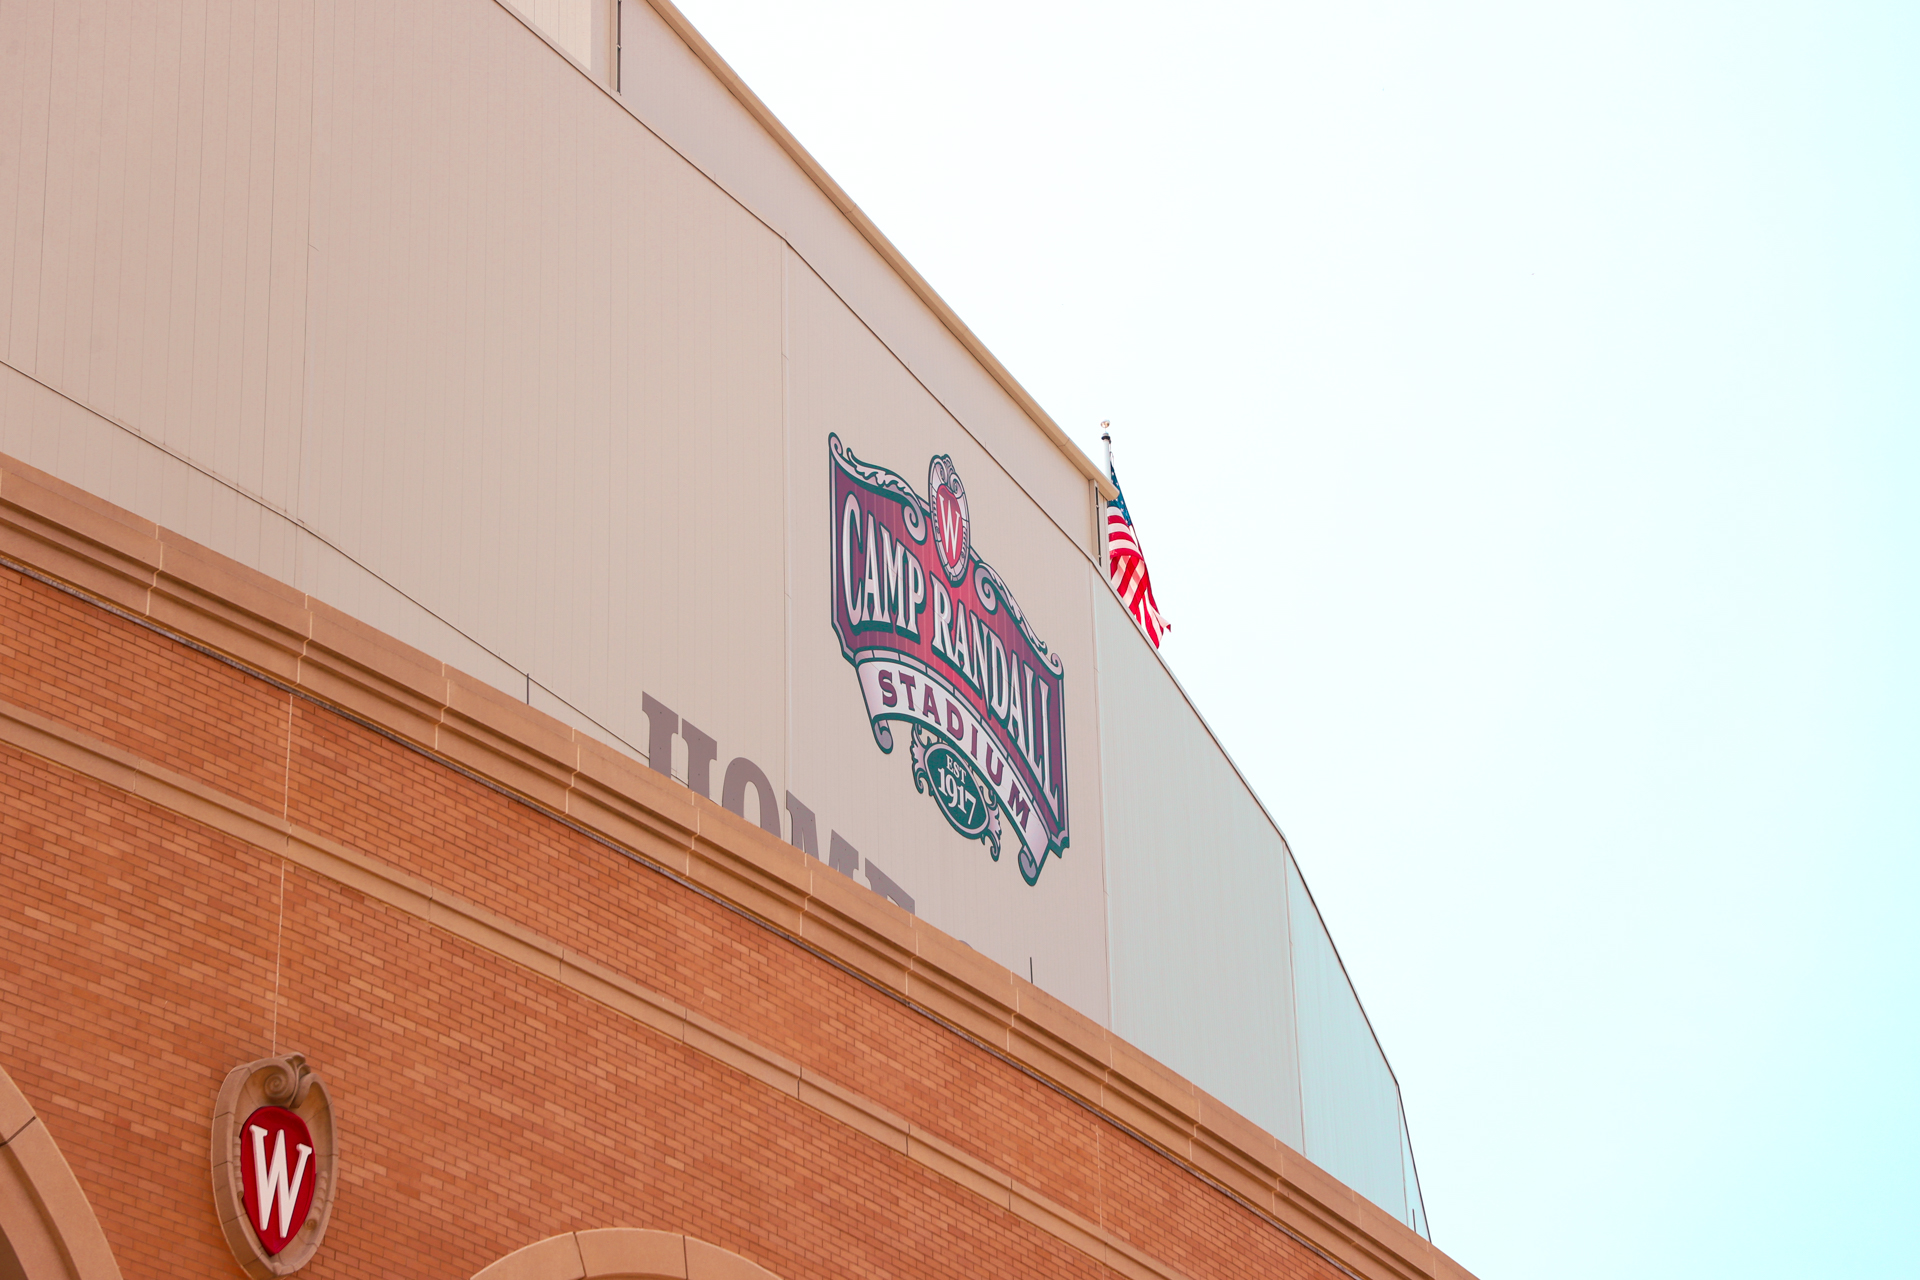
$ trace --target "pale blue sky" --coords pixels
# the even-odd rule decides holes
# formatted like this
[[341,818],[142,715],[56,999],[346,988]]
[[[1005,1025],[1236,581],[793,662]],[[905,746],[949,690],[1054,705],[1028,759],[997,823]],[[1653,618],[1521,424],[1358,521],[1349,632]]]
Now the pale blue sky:
[[682,0],[688,15],[1089,453],[1112,418],[1121,473],[1173,632],[1168,659],[1288,833],[1403,1085],[1435,1241],[1483,1278],[1916,1276],[1920,922],[1920,33],[1920,4],[1072,3]]

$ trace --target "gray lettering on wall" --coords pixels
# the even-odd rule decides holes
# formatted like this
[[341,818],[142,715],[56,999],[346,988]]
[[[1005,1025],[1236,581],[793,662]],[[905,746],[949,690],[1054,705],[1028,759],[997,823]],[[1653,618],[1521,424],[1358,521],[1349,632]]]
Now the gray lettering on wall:
[[746,757],[735,757],[727,767],[723,781],[722,804],[725,809],[746,819],[746,791],[751,786],[757,794],[757,823],[777,839],[782,837],[781,823],[773,785],[761,768]]
[[651,768],[670,776],[672,772],[672,741],[679,729],[679,716],[648,693],[642,693],[642,710],[649,720],[648,747],[648,763]]
[[683,721],[680,728],[681,736],[686,743],[688,751],[687,784],[691,789],[703,796],[711,798],[711,766],[717,756],[717,741],[690,723]]
[[[648,765],[672,777],[673,740],[678,735],[687,745],[686,785],[692,790],[711,798],[712,767],[718,756],[718,741],[680,716],[649,693],[642,692],[642,711],[648,718]],[[758,764],[743,756],[733,758],[726,767],[722,785],[721,804],[729,811],[745,819],[747,790],[756,792],[757,825],[777,838],[781,836],[781,824],[774,785]],[[789,842],[815,860],[820,857],[817,815],[788,791],[783,798],[789,817]],[[827,865],[850,878],[855,878],[863,862],[860,853],[837,831],[830,831]],[[914,898],[890,877],[867,861],[868,886],[912,914],[915,910]]]
[[812,810],[798,800],[790,791],[785,796],[786,807],[789,815],[790,843],[808,855],[816,859],[820,857],[815,816]]
[[852,878],[858,870],[860,857],[856,849],[836,831],[831,831],[828,866]]
[[895,882],[869,860],[864,863],[870,886],[877,892],[907,910],[910,914],[914,913],[914,900]]

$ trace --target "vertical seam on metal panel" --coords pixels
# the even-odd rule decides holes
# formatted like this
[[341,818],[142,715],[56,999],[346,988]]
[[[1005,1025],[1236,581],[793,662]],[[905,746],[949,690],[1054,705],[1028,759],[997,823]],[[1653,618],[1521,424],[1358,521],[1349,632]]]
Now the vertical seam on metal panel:
[[[1114,979],[1114,921],[1109,869],[1112,827],[1108,798],[1111,788],[1108,772],[1109,754],[1103,690],[1103,648],[1100,638],[1099,601],[1095,588],[1090,587],[1088,594],[1089,618],[1094,664],[1094,712],[1099,765],[1099,782],[1102,840],[1100,861],[1103,913],[1105,922],[1104,943],[1107,995],[1107,1027],[1114,1030],[1118,1021]],[[1089,569],[1103,580],[1106,576],[1095,569]]]
[[790,792],[794,782],[793,576],[794,533],[792,524],[794,472],[793,464],[790,374],[791,297],[790,290],[791,250],[781,239],[780,344],[780,409],[783,464],[781,482],[783,542],[782,557],[783,591],[782,607],[784,678],[783,789]]
[[1294,923],[1292,911],[1293,883],[1296,878],[1304,880],[1299,874],[1292,853],[1282,845],[1286,861],[1283,871],[1284,896],[1283,907],[1287,914],[1288,964],[1292,998],[1296,1107],[1299,1121],[1300,1148],[1302,1155],[1308,1155],[1304,1103],[1304,1042],[1301,1032],[1299,967]]

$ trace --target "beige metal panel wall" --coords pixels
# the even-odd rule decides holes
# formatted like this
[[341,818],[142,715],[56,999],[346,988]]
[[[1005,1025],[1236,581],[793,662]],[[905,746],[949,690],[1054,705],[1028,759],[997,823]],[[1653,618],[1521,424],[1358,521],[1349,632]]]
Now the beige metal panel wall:
[[1100,655],[1100,728],[1103,744],[1114,1029],[1258,1122],[1297,1150],[1303,1150],[1286,876],[1289,854],[1279,834],[1109,588],[1096,582],[1095,604]]
[[1417,1230],[1425,1232],[1396,1083],[1285,841],[1110,591],[1096,596],[1111,945],[1112,1029],[1180,1070]]
[[1361,1194],[1416,1228],[1424,1228],[1424,1217],[1409,1210],[1408,1148],[1404,1142],[1399,1089],[1296,865],[1288,860],[1288,881],[1299,1048],[1305,1154]]
[[[642,751],[648,739],[641,695],[650,692],[775,769],[782,693],[780,530],[780,242],[497,6],[444,0],[418,7],[342,3],[322,40],[316,182],[312,407],[301,514],[442,616],[459,620],[505,659]],[[370,38],[361,21],[376,13],[385,25]]]
[[[791,510],[793,790],[820,814],[822,841],[830,826],[914,895],[919,913],[1103,1023],[1107,1016],[1106,944],[1099,789],[1101,776],[1089,563],[1027,495],[797,256],[788,273],[788,395]],[[868,724],[854,669],[844,658],[831,620],[834,511],[828,498],[830,432],[865,461],[897,472],[922,493],[934,455],[950,454],[969,494],[975,550],[1002,572],[1037,633],[1064,660],[1071,844],[1029,887],[1021,878],[1013,842],[996,862],[983,844],[959,838],[914,783],[904,729],[891,754],[883,754]]]
[[957,423],[998,459],[1071,539],[1095,554],[1087,477],[1044,434],[797,165],[644,0],[625,0],[623,98],[640,118],[782,236],[954,416]]
[[[249,541],[284,548],[285,561],[300,564],[299,580],[312,594],[414,646],[503,689],[521,687],[522,676],[451,625],[427,612],[392,585],[290,520],[80,404],[6,366],[0,364],[0,450],[149,518],[166,509],[187,516],[169,526],[203,543],[233,552]],[[590,727],[576,711],[551,701],[545,705],[536,685],[535,702],[572,723]]]
[[[306,238],[312,11],[307,4],[103,6],[64,0],[7,0],[0,10],[0,358],[13,369],[105,415],[275,509],[291,505],[297,461]],[[165,504],[155,515],[181,529],[218,522],[244,558],[289,577],[291,541],[221,505],[220,486],[195,486],[182,479],[151,495]]]
[[[8,99],[10,137],[48,132],[59,144],[11,171],[13,207],[45,197],[67,226],[69,171],[129,177],[112,218],[63,254],[96,266],[95,291],[59,272],[8,276],[11,329],[0,446],[281,578],[644,755],[652,743],[649,694],[680,716],[671,771],[698,783],[689,739],[715,740],[704,788],[719,799],[729,763],[743,757],[815,811],[823,856],[837,833],[862,855],[855,876],[913,899],[918,911],[1104,1021],[1106,981],[1088,561],[1077,545],[847,306],[758,219],[656,137],[511,12],[485,0],[243,0],[214,12],[190,0],[150,7],[124,41],[151,65],[133,92],[101,111],[115,59],[86,41],[84,0],[34,7],[3,0],[9,48],[43,56],[39,88]],[[949,829],[914,783],[906,752],[879,753],[826,616],[828,431],[912,477],[937,453],[953,454],[972,491],[978,540],[1066,664],[1072,846],[1033,885]],[[13,231],[14,263],[55,261],[58,236],[40,223]],[[84,311],[91,325],[87,362],[38,339]],[[133,266],[110,265],[123,240],[142,250]],[[1064,490],[1086,516],[1086,488],[1077,478]],[[777,149],[757,162],[794,172]]]
[[[80,0],[4,0],[0,113],[5,360],[12,370],[115,423],[124,440],[82,430],[54,439],[17,416],[6,440],[15,453],[343,606],[382,607],[369,620],[518,691],[525,670],[573,698],[635,682],[619,732],[645,738],[637,688],[640,642],[687,645],[673,612],[726,622],[731,600],[778,598],[778,570],[750,557],[739,572],[713,572],[728,550],[667,513],[680,498],[751,512],[781,498],[780,467],[712,426],[747,416],[777,432],[778,242],[498,5],[487,2],[154,4],[109,14]],[[620,556],[638,568],[625,601],[608,599]],[[589,602],[598,625],[555,615],[557,599]],[[676,597],[655,567],[693,583]]]
[[600,51],[595,47],[604,42],[596,38],[603,6],[595,0],[519,0],[511,5],[540,31],[578,63],[599,75],[604,71],[604,62],[595,55]]

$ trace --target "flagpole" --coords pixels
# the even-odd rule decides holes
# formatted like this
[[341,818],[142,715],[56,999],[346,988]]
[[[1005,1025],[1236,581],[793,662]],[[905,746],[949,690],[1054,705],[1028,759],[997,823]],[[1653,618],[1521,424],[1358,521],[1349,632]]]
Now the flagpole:
[[1102,438],[1105,445],[1106,460],[1110,479],[1114,476],[1113,466],[1110,429],[1110,420],[1103,420],[1101,424],[1103,431]]

